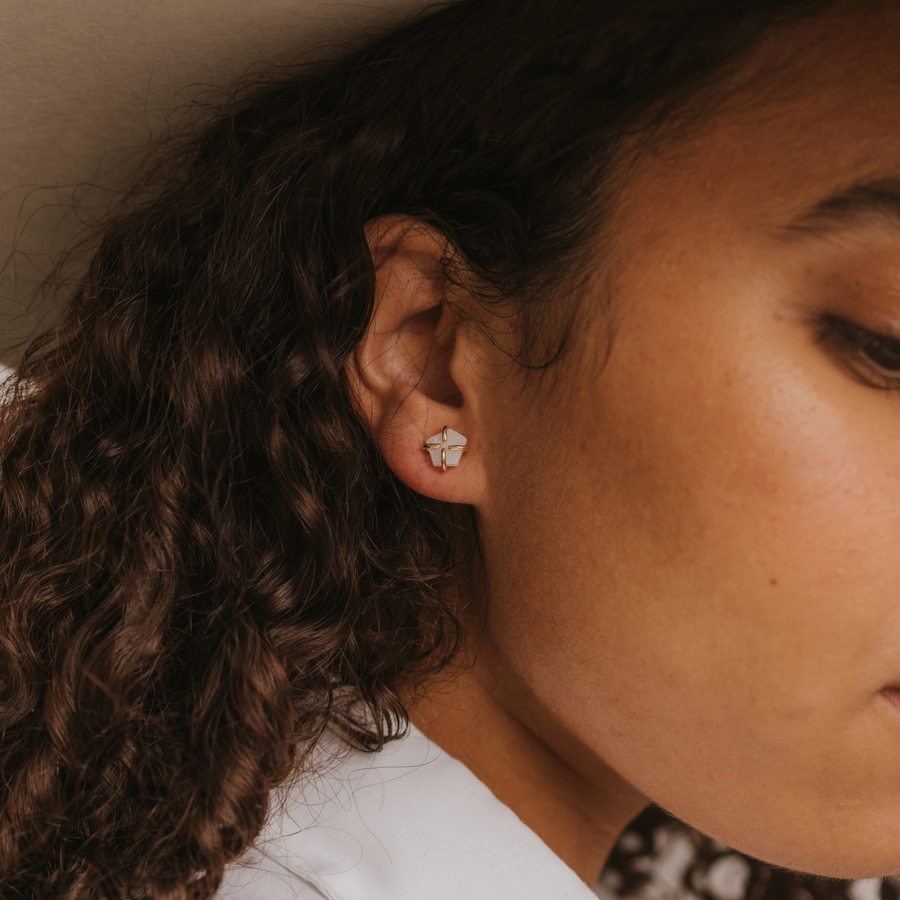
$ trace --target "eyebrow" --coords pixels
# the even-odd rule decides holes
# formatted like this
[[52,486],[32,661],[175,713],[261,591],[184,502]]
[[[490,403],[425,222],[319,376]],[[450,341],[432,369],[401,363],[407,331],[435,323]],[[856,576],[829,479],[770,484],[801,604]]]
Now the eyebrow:
[[789,231],[817,235],[823,235],[842,230],[871,226],[900,230],[900,178],[886,178],[856,184],[827,197],[805,210],[791,221],[787,227]]

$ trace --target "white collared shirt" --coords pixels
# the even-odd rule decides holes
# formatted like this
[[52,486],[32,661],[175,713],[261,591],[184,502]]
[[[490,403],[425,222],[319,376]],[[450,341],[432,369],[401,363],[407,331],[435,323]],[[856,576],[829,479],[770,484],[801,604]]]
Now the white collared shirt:
[[408,734],[375,754],[352,750],[323,773],[273,798],[272,814],[255,847],[230,866],[216,900],[481,900],[596,900],[596,895],[550,848],[482,783],[472,772],[411,725]]

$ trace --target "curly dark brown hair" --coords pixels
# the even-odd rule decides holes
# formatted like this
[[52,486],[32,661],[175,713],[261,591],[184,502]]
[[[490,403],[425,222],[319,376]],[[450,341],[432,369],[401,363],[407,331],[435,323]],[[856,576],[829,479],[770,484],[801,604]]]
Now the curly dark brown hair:
[[572,294],[594,236],[602,229],[623,141],[692,110],[765,30],[828,5],[821,0],[461,0],[426,12],[332,60],[293,67],[203,110],[202,127],[158,150],[106,223],[83,277],[64,299],[59,324],[24,347],[0,416],[0,897],[50,900],[199,899],[214,895],[227,865],[254,840],[266,820],[268,792],[300,769],[327,724],[334,724],[372,751],[403,732],[406,716],[397,685],[447,665],[459,648],[462,630],[443,598],[475,533],[464,513],[416,495],[391,474],[356,414],[341,371],[370,321],[376,279],[363,227],[380,216],[402,213],[446,236],[448,270],[484,295],[521,301],[522,364],[544,369],[564,349],[568,332],[559,294]]

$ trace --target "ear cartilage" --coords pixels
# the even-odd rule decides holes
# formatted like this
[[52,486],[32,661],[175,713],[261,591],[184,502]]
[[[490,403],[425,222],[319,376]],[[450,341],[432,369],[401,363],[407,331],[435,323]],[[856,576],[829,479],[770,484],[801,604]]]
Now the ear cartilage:
[[433,465],[441,468],[446,472],[448,468],[458,466],[463,454],[467,449],[467,438],[461,434],[445,425],[440,433],[429,438],[422,448],[429,453]]

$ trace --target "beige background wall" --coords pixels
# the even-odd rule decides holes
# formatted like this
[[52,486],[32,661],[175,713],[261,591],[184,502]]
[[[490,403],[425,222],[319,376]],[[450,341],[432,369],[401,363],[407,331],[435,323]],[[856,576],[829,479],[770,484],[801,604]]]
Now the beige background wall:
[[110,195],[103,189],[122,187],[149,138],[163,134],[166,114],[199,90],[198,84],[228,85],[254,62],[286,63],[320,42],[348,39],[366,30],[386,27],[425,4],[423,0],[332,0],[0,0],[0,313],[0,359],[12,360],[9,343],[51,319],[48,305],[31,298],[56,252],[64,245],[77,221],[72,212],[73,189],[84,181],[95,186],[77,191],[86,207],[101,207]]

